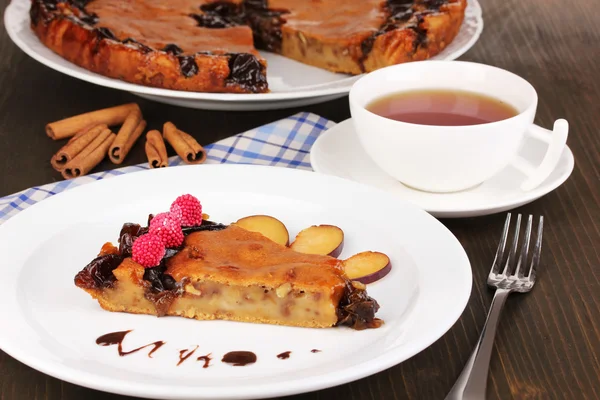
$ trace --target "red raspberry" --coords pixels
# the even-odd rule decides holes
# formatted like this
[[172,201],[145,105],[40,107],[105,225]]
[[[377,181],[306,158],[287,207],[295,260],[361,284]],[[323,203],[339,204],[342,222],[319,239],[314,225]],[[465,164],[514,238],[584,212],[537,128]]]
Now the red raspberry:
[[182,226],[194,226],[201,225],[202,221],[202,207],[200,201],[195,197],[189,194],[185,194],[178,197],[172,204],[170,210],[173,215],[180,220]]
[[165,247],[160,237],[155,234],[149,233],[139,236],[134,242],[132,248],[132,259],[146,268],[154,267],[159,265],[165,253]]
[[183,243],[184,235],[179,221],[175,216],[170,213],[159,213],[151,221],[149,227],[149,233],[155,234],[160,237],[165,247],[170,248],[178,247]]

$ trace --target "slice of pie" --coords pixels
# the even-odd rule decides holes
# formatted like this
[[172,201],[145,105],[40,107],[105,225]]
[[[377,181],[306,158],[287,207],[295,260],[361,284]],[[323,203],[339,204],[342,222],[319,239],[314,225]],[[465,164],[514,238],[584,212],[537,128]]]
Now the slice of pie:
[[148,228],[126,223],[121,231],[118,248],[109,243],[104,245],[98,257],[75,276],[75,284],[97,299],[102,308],[113,311],[162,316],[171,315],[204,320],[222,319],[236,321],[319,328],[346,325],[355,329],[376,328],[383,323],[374,316],[379,308],[378,303],[367,295],[364,284],[351,281],[345,276],[341,261],[333,257],[298,253],[271,240],[259,233],[251,232],[234,225],[228,226],[205,221],[199,226],[184,228],[185,239],[180,247],[167,250],[159,265],[151,268],[146,268],[132,260],[132,243],[147,232]]
[[307,64],[336,72],[357,74],[404,62],[427,59],[439,53],[456,37],[463,20],[467,0],[156,0],[32,0],[30,12],[32,28],[43,44],[66,59],[82,67],[106,76],[138,84],[178,90],[208,92],[254,93],[267,92],[266,62],[255,49],[271,51]]

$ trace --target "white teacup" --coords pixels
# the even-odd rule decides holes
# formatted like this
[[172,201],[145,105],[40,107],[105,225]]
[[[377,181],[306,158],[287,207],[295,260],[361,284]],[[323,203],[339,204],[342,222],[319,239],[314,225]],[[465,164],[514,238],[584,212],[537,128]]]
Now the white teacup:
[[[562,153],[568,134],[568,122],[562,119],[555,122],[554,131],[549,131],[533,124],[538,100],[536,91],[526,80],[508,71],[482,64],[453,61],[424,61],[397,65],[381,69],[368,74],[357,81],[351,89],[349,98],[351,114],[360,142],[367,153],[380,168],[401,182],[416,189],[434,192],[452,192],[471,188],[485,181],[511,163],[528,177],[521,186],[521,190],[531,190],[543,182],[554,169]],[[423,89],[461,90],[483,94],[500,100],[513,106],[520,114],[508,119],[484,124],[465,126],[435,126],[406,123],[380,116],[367,110],[366,106],[374,100],[393,93]],[[516,155],[526,134],[549,145],[543,161],[536,167]]]

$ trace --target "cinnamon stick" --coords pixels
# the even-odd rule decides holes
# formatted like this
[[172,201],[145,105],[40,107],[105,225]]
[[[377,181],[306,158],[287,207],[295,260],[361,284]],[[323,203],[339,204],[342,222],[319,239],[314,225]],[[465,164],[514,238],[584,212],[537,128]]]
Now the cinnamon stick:
[[55,140],[63,139],[74,136],[77,132],[90,127],[101,124],[105,124],[111,126],[122,124],[130,113],[135,110],[139,110],[139,106],[134,103],[129,103],[124,105],[103,109],[82,114],[50,123],[46,125],[46,132],[48,136]]
[[198,164],[203,163],[206,159],[206,153],[203,147],[190,135],[176,128],[175,124],[168,122],[163,125],[163,135],[164,137],[186,164]]
[[168,167],[168,159],[166,147],[163,139],[159,131],[155,130],[150,130],[146,135],[145,151],[148,159],[150,168],[159,168]]
[[60,172],[63,170],[67,163],[77,156],[82,151],[102,132],[109,128],[104,124],[96,126],[89,130],[81,132],[69,140],[69,142],[58,151],[51,159],[51,164],[54,169]]
[[74,158],[66,164],[61,174],[65,179],[69,179],[81,176],[86,174],[102,161],[107,154],[109,148],[117,136],[108,129],[105,129],[84,149]]
[[120,129],[115,140],[109,150],[109,159],[115,164],[121,164],[137,140],[143,132],[146,126],[146,121],[142,120],[141,112],[138,110],[133,110],[127,117]]

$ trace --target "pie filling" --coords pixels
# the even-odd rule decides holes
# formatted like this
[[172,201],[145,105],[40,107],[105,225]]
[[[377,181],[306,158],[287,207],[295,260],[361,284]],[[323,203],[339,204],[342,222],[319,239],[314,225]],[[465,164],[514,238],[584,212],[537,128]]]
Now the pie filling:
[[[374,316],[379,307],[376,301],[368,296],[364,285],[348,280],[337,268],[337,261],[329,257],[316,260],[284,248],[283,255],[274,254],[273,266],[260,264],[269,255],[281,247],[258,234],[248,232],[236,227],[229,228],[232,234],[211,235],[206,232],[224,231],[228,226],[204,220],[202,225],[183,229],[187,239],[179,249],[169,249],[158,267],[144,268],[130,259],[133,240],[147,232],[147,228],[134,224],[125,224],[121,230],[118,249],[108,242],[99,255],[75,276],[75,285],[91,293],[104,309],[161,316],[174,315],[202,320],[215,319],[309,327],[327,327],[343,325],[359,330],[379,327],[383,322]],[[196,260],[203,260],[205,266],[198,271]],[[240,260],[245,260],[250,267],[245,271]],[[305,277],[298,280],[295,271]],[[239,242],[234,249],[229,244]],[[228,266],[226,258],[232,258]],[[205,233],[193,235],[196,231]]]

